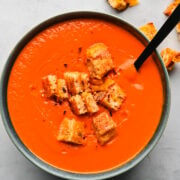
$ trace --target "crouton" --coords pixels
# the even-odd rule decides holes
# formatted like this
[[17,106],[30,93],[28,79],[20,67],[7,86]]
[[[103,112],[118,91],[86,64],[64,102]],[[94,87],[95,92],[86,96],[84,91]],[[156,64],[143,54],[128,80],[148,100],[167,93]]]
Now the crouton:
[[64,73],[64,77],[65,79],[67,84],[68,90],[72,95],[75,95],[80,93],[84,91],[88,88],[89,84],[89,79],[88,74],[84,73],[76,72],[66,72]]
[[91,85],[91,88],[93,92],[94,98],[96,102],[101,102],[103,98],[104,98],[107,93],[108,89],[113,85],[115,84],[115,81],[111,79],[109,79],[109,78],[105,80],[103,84],[99,85]]
[[114,85],[110,87],[106,94],[104,98],[102,99],[101,104],[110,110],[117,111],[119,109],[123,102],[126,96],[125,94],[120,87],[116,84],[114,84]]
[[87,92],[83,92],[81,95],[82,98],[86,106],[88,112],[91,113],[95,113],[99,111],[99,109],[98,105],[97,105],[95,100],[94,99],[92,94]]
[[110,59],[98,59],[90,61],[90,60],[87,61],[87,65],[90,75],[91,79],[101,79],[110,71],[114,68],[113,64],[112,59],[108,58]]
[[64,77],[66,81],[68,89],[69,92],[73,95],[77,94],[83,91],[81,85],[80,80],[80,76],[79,72],[65,72],[64,75]]
[[59,133],[57,139],[59,141],[70,143],[76,144],[79,145],[83,144],[84,142],[85,133],[84,124],[83,122],[77,121],[74,119],[64,118],[61,123],[60,126]]
[[140,27],[139,28],[140,31],[150,40],[152,40],[155,35],[157,32],[157,30],[155,26],[151,21],[150,23],[148,23]]
[[[173,2],[169,4],[169,6],[165,9],[164,14],[168,16],[170,16],[172,13],[180,3],[180,0],[174,0]],[[177,30],[179,41],[180,39],[180,21],[176,26],[176,32]]]
[[138,4],[139,4],[139,0],[125,0],[128,2],[129,6],[134,6]]
[[108,0],[108,2],[112,8],[116,9],[120,11],[125,10],[128,6],[128,4],[126,0]]
[[161,56],[165,65],[168,70],[172,70],[174,66],[175,61],[176,62],[180,62],[180,52],[178,52],[169,48],[166,48],[161,51]]
[[100,59],[104,59],[104,58],[106,59],[111,58],[111,54],[109,53],[108,48],[104,43],[96,43],[92,45],[87,49],[86,53],[87,59],[91,60]]
[[88,112],[84,102],[81,96],[79,95],[74,95],[76,96],[71,96],[73,97],[69,98],[69,100],[71,107],[72,110],[75,114],[80,115],[84,114]]
[[106,46],[102,43],[96,43],[89,47],[86,52],[87,60],[87,66],[90,74],[90,78],[93,79],[101,80],[108,72],[114,68],[114,65],[112,60],[111,55],[108,50],[107,46]]
[[54,75],[48,75],[42,78],[42,83],[44,91],[46,97],[50,98],[56,95],[57,83],[57,77]]
[[102,145],[106,144],[108,142],[115,136],[116,132],[116,124],[113,120],[106,112],[103,112],[97,116],[93,118],[93,125],[95,133],[99,143]]
[[180,52],[175,51],[175,55],[173,59],[171,60],[174,62],[180,62]]
[[179,3],[180,5],[180,0],[176,0],[174,1],[168,5],[164,12],[164,13],[166,16],[170,16],[175,9],[178,5]]
[[80,73],[81,85],[83,91],[87,91],[88,93],[89,89],[89,78],[88,74],[84,73]]
[[56,93],[57,101],[63,101],[63,100],[68,98],[68,92],[65,80],[63,79],[58,79],[57,82],[57,88]]

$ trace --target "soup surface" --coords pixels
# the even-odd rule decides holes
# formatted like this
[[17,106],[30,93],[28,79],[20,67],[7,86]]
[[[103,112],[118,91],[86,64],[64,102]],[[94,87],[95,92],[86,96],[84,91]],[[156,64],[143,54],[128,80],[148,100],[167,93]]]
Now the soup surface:
[[[102,20],[90,19],[76,19],[63,22],[50,27],[46,29],[37,35],[26,45],[17,58],[11,72],[8,84],[8,97],[7,95],[9,113],[14,127],[19,137],[32,153],[39,157],[42,160],[58,168],[70,171],[87,173],[107,170],[124,164],[134,157],[147,145],[154,133],[158,125],[161,116],[163,101],[163,95],[161,79],[157,68],[151,57],[145,62],[138,73],[130,65],[138,56],[144,48],[141,42],[128,32],[122,28],[108,22]],[[75,118],[85,122],[87,128],[91,132],[92,116],[76,116],[70,109],[68,102],[60,104],[42,97],[42,77],[49,74],[53,74],[61,78],[66,71],[76,71],[89,73],[85,64],[86,58],[86,49],[91,45],[100,42],[106,44],[111,55],[115,65],[119,70],[117,75],[112,77],[116,82],[124,91],[127,97],[120,109],[112,113],[112,117],[117,125],[117,136],[111,141],[103,146],[99,145],[92,132],[86,139],[86,145],[82,146],[73,146],[56,140],[61,122],[64,117]],[[101,107],[101,111],[107,111],[105,108]]]

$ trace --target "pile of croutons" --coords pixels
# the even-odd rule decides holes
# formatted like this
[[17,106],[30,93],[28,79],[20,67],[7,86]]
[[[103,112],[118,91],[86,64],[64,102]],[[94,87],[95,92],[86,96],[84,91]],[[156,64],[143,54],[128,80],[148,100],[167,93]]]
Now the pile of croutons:
[[[101,105],[110,110],[110,112],[117,111],[120,107],[124,100],[126,95],[120,87],[115,81],[108,77],[108,73],[114,69],[114,65],[112,60],[111,55],[108,50],[107,46],[102,43],[96,43],[89,47],[86,52],[87,60],[86,64],[88,69],[89,73],[75,71],[75,72],[68,71],[64,73],[64,77],[59,79],[58,79],[56,75],[48,75],[42,78],[42,83],[45,97],[60,103],[60,105],[64,101],[68,101],[70,106],[73,113],[78,116],[85,115],[91,115],[93,119],[93,123],[94,133],[96,136],[98,141],[101,145],[105,144],[113,138],[116,133],[116,124],[108,113],[104,112],[99,112],[99,105]],[[66,117],[62,121],[60,125],[59,134],[57,140],[65,142],[75,144],[84,144],[85,134],[84,123],[80,121]]]
[[[161,54],[162,59],[168,71],[172,70],[176,62],[180,62],[180,52],[172,49],[170,48],[166,48],[162,50],[160,54]],[[132,6],[139,4],[139,0],[108,0],[108,3],[115,9],[121,11],[126,9],[127,7]],[[139,28],[142,33],[150,40],[152,40],[155,35],[157,31],[157,30],[153,22],[150,22],[140,27]],[[164,12],[164,13],[166,16],[170,16],[175,9],[180,3],[180,0],[173,0],[173,2],[168,5]],[[179,22],[176,27],[176,30],[180,41],[180,22]]]
[[[180,52],[172,49],[170,48],[164,48],[166,49],[162,49],[161,54],[160,52],[163,61],[166,67],[169,71],[173,69],[174,65],[176,62],[180,62]],[[139,28],[141,32],[143,32],[146,37],[150,40],[154,39],[153,38],[157,32],[157,30],[153,22],[151,22],[144,25]],[[180,5],[180,0],[175,0],[165,9],[164,13],[165,15],[170,16],[175,9],[178,5],[179,3]],[[176,27],[176,30],[179,36],[180,36],[180,22],[179,22]]]
[[[174,65],[176,62],[180,62],[180,52],[177,51],[170,48],[164,48],[166,49],[162,49],[160,54],[165,65],[168,71],[172,70],[174,66]],[[148,23],[144,25],[139,28],[141,32],[143,32],[144,35],[150,40],[152,40],[155,35],[157,32],[157,30],[153,22],[149,22],[151,23]]]
[[[176,62],[180,62],[180,50],[179,52],[170,48],[166,48],[161,51],[161,55],[164,62],[168,70],[172,70],[174,66],[174,65]],[[166,16],[170,16],[175,9],[180,3],[180,0],[173,0],[173,2],[168,5],[164,12],[164,13]],[[180,41],[180,20],[179,22],[176,26],[176,30]]]

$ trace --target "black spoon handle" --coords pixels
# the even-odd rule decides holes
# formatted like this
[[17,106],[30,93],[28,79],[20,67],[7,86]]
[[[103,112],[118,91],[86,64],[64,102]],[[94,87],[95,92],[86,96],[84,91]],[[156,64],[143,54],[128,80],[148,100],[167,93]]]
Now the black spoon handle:
[[155,49],[162,41],[170,32],[176,25],[179,22],[180,18],[180,3],[176,8],[172,14],[163,25],[152,40],[150,42],[148,45],[137,59],[134,63],[136,70],[138,70],[144,62]]

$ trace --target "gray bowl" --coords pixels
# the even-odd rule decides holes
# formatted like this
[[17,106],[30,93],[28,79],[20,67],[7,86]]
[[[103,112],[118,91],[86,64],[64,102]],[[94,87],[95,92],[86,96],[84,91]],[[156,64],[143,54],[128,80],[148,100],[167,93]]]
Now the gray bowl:
[[160,73],[163,86],[163,94],[164,98],[163,109],[160,121],[156,130],[153,136],[149,142],[143,150],[136,156],[131,160],[125,164],[119,167],[104,172],[87,174],[73,173],[58,169],[44,162],[37,157],[29,151],[28,147],[26,147],[18,136],[13,126],[8,112],[7,103],[7,88],[9,76],[14,63],[18,55],[26,44],[35,36],[40,32],[50,26],[63,21],[72,19],[81,18],[89,18],[102,19],[106,21],[110,22],[122,27],[133,35],[146,46],[148,43],[148,41],[141,32],[126,22],[116,17],[101,13],[93,12],[73,12],[71,13],[63,14],[49,19],[46,21],[40,24],[33,29],[23,37],[13,50],[8,59],[5,65],[2,75],[0,85],[0,108],[3,121],[6,130],[10,138],[15,145],[24,156],[34,164],[45,171],[56,176],[69,179],[76,179],[80,180],[83,179],[87,180],[102,179],[113,177],[123,173],[127,171],[135,166],[146,157],[149,152],[153,149],[161,136],[165,128],[167,121],[169,113],[170,107],[170,92],[168,75],[165,67],[159,54],[155,51],[153,55],[153,58],[158,68]]

